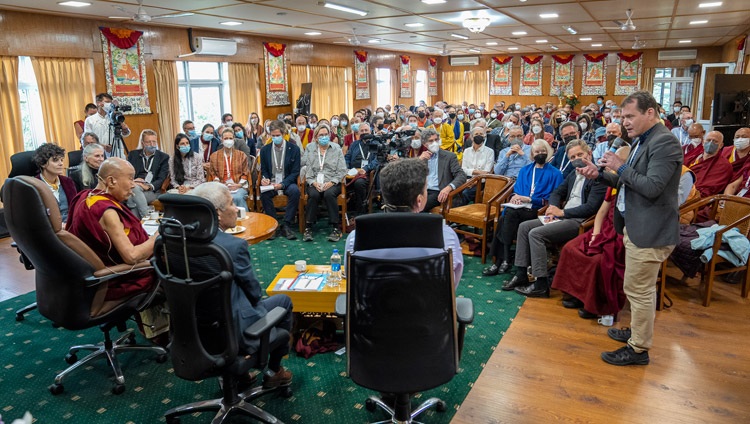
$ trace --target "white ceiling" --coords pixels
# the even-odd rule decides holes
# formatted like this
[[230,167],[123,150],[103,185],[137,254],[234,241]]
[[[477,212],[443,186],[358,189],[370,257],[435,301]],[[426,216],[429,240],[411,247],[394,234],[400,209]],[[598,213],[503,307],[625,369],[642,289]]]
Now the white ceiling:
[[[145,11],[152,16],[192,11],[193,16],[153,20],[153,25],[217,29],[227,31],[344,45],[349,44],[354,30],[361,46],[395,51],[438,54],[445,44],[450,54],[468,54],[468,48],[478,48],[484,54],[554,52],[552,46],[558,47],[560,52],[588,52],[630,49],[637,35],[645,44],[644,48],[719,46],[750,30],[750,0],[723,0],[721,7],[699,8],[699,4],[718,0],[449,0],[441,4],[428,5],[419,0],[334,0],[335,3],[367,11],[364,17],[326,8],[317,0],[143,0]],[[75,8],[58,5],[59,0],[0,0],[0,8],[36,13],[47,13],[124,22],[128,20],[108,18],[126,15],[113,7],[119,6],[136,11],[138,0],[82,0],[93,4],[87,7]],[[479,16],[489,17],[492,23],[483,33],[474,34],[462,27],[463,18]],[[602,26],[615,26],[612,20],[626,21],[625,10],[632,8],[636,31],[602,30]],[[543,19],[538,16],[542,13],[557,13],[559,18]],[[219,24],[229,20],[241,22],[241,25],[229,27]],[[579,32],[575,35],[569,34],[562,25],[569,25]],[[451,32],[470,37],[465,40],[452,37]],[[422,27],[406,27],[412,23],[422,23]],[[703,24],[690,24],[697,20],[708,20]],[[322,33],[314,36],[304,35],[313,31]],[[519,31],[525,31],[527,35],[512,35]],[[580,41],[589,36],[592,41]],[[536,43],[545,38],[547,43]],[[689,39],[691,43],[678,43]]]

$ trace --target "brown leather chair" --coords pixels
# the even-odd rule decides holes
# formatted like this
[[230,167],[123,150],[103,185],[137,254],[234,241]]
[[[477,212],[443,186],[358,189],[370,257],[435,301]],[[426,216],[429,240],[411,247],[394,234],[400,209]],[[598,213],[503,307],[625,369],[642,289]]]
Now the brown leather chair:
[[[135,266],[125,264],[107,267],[89,247],[72,234],[62,229],[61,215],[52,192],[38,179],[26,176],[19,176],[7,180],[3,189],[6,221],[12,237],[34,266],[36,274],[35,282],[38,310],[42,315],[63,328],[75,331],[98,326],[104,334],[104,343],[72,346],[65,359],[71,366],[56,376],[55,381],[49,388],[53,395],[63,393],[62,379],[69,373],[98,357],[106,357],[115,375],[115,385],[112,389],[113,394],[121,394],[125,389],[124,378],[115,353],[127,350],[149,350],[157,354],[157,361],[162,362],[167,359],[166,352],[162,347],[136,345],[133,330],[126,330],[125,321],[150,303],[154,292],[142,293],[120,301],[104,301],[108,280],[135,271],[150,267],[146,261]],[[115,327],[124,334],[114,341],[110,339],[109,331]],[[91,354],[78,361],[76,353],[80,350],[94,350]]]
[[[307,185],[302,173],[301,171],[298,181],[298,186],[300,189],[300,200],[298,216],[300,233],[304,233],[306,224],[305,213],[305,206],[307,205],[308,197],[306,189],[307,189]],[[343,234],[347,233],[348,222],[347,205],[346,178],[345,176],[341,183],[342,189],[337,199],[337,203],[339,207],[340,214],[341,230]]]

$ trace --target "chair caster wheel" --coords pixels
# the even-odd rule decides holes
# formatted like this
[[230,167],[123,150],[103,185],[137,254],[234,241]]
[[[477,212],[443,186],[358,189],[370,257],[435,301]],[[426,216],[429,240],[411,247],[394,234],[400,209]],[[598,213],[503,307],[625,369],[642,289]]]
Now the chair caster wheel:
[[53,384],[48,387],[48,388],[51,394],[54,395],[58,395],[63,393],[64,391],[64,386],[61,384]]
[[75,364],[78,360],[77,355],[73,353],[68,353],[65,357],[65,361],[70,365],[71,365]]
[[376,403],[371,399],[368,398],[366,401],[365,406],[367,410],[371,412],[375,411],[376,407]]
[[158,356],[157,354],[156,361],[158,363],[163,363],[167,361],[168,357],[166,354],[159,354]]
[[123,384],[116,384],[111,390],[112,394],[117,395],[124,393],[125,389],[125,385]]
[[173,417],[166,417],[166,423],[169,424],[179,424],[180,422],[180,418],[176,416],[171,416]]
[[281,388],[280,395],[285,398],[289,398],[292,396],[292,392],[291,388],[287,386],[288,387]]
[[24,321],[25,317],[22,313],[17,313],[15,319],[16,321],[21,322],[19,321]]
[[446,405],[444,401],[441,400],[437,402],[436,407],[436,411],[439,412],[445,412],[446,410]]

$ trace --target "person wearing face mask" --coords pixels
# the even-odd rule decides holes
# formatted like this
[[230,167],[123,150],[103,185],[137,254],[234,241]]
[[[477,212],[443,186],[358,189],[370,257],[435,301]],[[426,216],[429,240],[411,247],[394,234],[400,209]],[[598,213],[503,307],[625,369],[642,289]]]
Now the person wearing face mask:
[[209,161],[209,165],[207,181],[216,181],[226,185],[232,194],[233,202],[236,206],[240,207],[247,208],[246,199],[248,195],[248,175],[249,171],[247,155],[240,151],[234,148],[235,140],[235,136],[234,132],[231,128],[227,128],[221,133],[222,148],[211,154]]
[[721,155],[727,159],[733,168],[733,180],[736,179],[739,174],[745,166],[749,163],[748,159],[750,151],[750,128],[744,127],[737,130],[735,133],[732,146],[728,146],[723,148]]
[[681,145],[684,146],[690,143],[690,137],[688,133],[688,129],[694,122],[692,113],[688,112],[683,112],[680,116],[679,122],[679,126],[672,129],[671,131],[680,142]]
[[341,147],[343,148],[343,144],[345,140],[345,136],[351,133],[351,130],[348,115],[343,113],[337,116],[334,115],[331,119],[331,123],[337,135],[340,142]]
[[463,141],[465,137],[467,137],[469,130],[469,123],[464,121],[464,115],[462,111],[459,116],[454,106],[449,106],[447,109],[447,114],[448,118],[447,123],[451,126],[455,140],[461,140],[463,146]]
[[666,120],[670,122],[678,121],[679,116],[682,109],[682,102],[678,100],[673,103],[673,105],[669,115],[667,115]]
[[74,122],[74,127],[76,134],[76,139],[81,139],[82,134],[84,133],[85,119],[92,115],[96,114],[98,110],[97,105],[90,103],[85,106],[84,111],[84,116],[83,120],[79,120]]
[[695,187],[700,193],[702,199],[716,194],[722,193],[731,181],[733,173],[732,166],[725,157],[719,154],[723,146],[723,135],[717,131],[710,131],[706,135],[703,145],[703,154],[687,165],[696,177]]
[[524,144],[530,145],[536,140],[543,140],[547,142],[550,146],[553,144],[554,140],[552,133],[547,131],[547,127],[552,130],[551,126],[547,125],[545,126],[542,118],[540,118],[538,114],[533,114],[530,123],[528,132],[525,136],[523,140]]
[[425,107],[419,107],[416,114],[417,118],[418,126],[420,128],[426,128],[432,125],[433,124],[429,116]]
[[609,150],[616,138],[621,138],[626,142],[621,149],[629,146],[631,141],[621,124],[611,123],[606,126],[605,133],[605,139],[597,144],[594,149],[592,155],[594,163],[598,163],[599,159]]
[[552,112],[549,120],[549,124],[553,127],[554,131],[553,133],[554,139],[558,142],[562,141],[562,137],[560,131],[561,125],[567,121],[567,115],[561,110],[556,110]]
[[244,134],[249,147],[251,145],[255,146],[255,151],[257,151],[262,147],[263,143],[263,127],[257,112],[253,112],[248,115],[248,120],[244,128]]
[[135,185],[132,196],[128,200],[127,205],[142,218],[148,215],[148,205],[152,204],[157,198],[165,181],[169,174],[169,155],[158,149],[157,133],[150,129],[146,129],[141,132],[138,149],[131,151],[128,155],[128,161],[135,170]]
[[560,133],[562,137],[562,141],[558,145],[553,158],[551,164],[560,170],[565,178],[576,168],[571,164],[566,153],[566,147],[567,143],[580,138],[580,134],[577,123],[573,122],[564,122],[560,128]]
[[701,124],[695,123],[688,128],[688,133],[690,142],[687,144],[682,146],[684,156],[683,160],[683,164],[689,165],[702,155],[704,151],[703,147],[703,143],[706,132]]
[[463,147],[463,137],[456,139],[450,124],[444,122],[444,113],[440,110],[436,109],[433,113],[432,117],[433,127],[435,131],[439,134],[441,144],[440,145],[441,149],[454,153],[460,162],[463,155],[462,151]]
[[581,133],[581,139],[585,141],[591,150],[593,150],[596,144],[596,140],[593,126],[590,118],[588,114],[582,114],[577,118],[577,122],[579,126]]
[[256,157],[256,147],[254,143],[250,140],[246,138],[247,134],[242,124],[234,123],[231,128],[235,135],[235,148],[239,150],[248,155],[249,159]]
[[175,137],[174,146],[174,154],[169,160],[169,169],[170,183],[172,188],[168,192],[183,194],[192,189],[205,182],[205,174],[203,168],[203,161],[199,155],[192,151],[189,140],[186,134],[180,133]]
[[490,130],[501,127],[503,125],[502,120],[504,115],[500,113],[497,109],[492,109],[489,114],[487,126]]
[[[279,224],[277,231],[271,238],[281,236],[293,241],[297,238],[292,229],[294,221],[298,211],[300,195],[300,190],[297,184],[301,166],[301,151],[297,145],[285,141],[283,137],[286,127],[282,121],[276,120],[269,123],[271,142],[263,147],[260,152],[261,178],[260,184],[261,188],[260,196],[263,207],[264,213],[276,219],[276,209],[272,199],[278,194],[283,194],[287,196],[287,203],[284,209],[284,218]],[[263,191],[262,187],[272,186],[272,189]]]
[[191,140],[194,138],[198,136],[198,134],[196,130],[195,129],[195,125],[193,121],[189,120],[185,120],[184,122],[183,120],[182,126],[183,134],[187,135],[189,140]]
[[216,136],[214,127],[210,124],[205,124],[202,129],[200,134],[194,138],[191,138],[190,142],[191,150],[200,156],[204,163],[204,170],[208,171],[208,163],[211,155],[221,147],[221,141]]
[[543,140],[535,140],[530,147],[530,155],[534,160],[519,170],[514,186],[514,193],[509,202],[512,206],[504,207],[499,223],[496,228],[488,256],[495,258],[494,263],[482,271],[483,275],[492,276],[509,272],[513,261],[511,248],[516,237],[519,225],[523,222],[532,219],[537,219],[539,209],[543,207],[553,190],[562,183],[563,179],[559,170],[549,165],[547,159],[553,152],[551,146]]
[[346,154],[351,145],[356,141],[359,140],[359,128],[362,122],[361,118],[354,116],[350,125],[350,131],[344,138],[344,145],[342,149],[342,153]]
[[421,144],[427,148],[418,158],[427,162],[429,170],[428,179],[428,194],[427,201],[424,211],[428,213],[433,209],[448,199],[450,192],[465,183],[467,179],[455,154],[446,150],[440,148],[441,145],[438,133],[432,128],[426,128],[421,133]]
[[311,130],[308,124],[308,120],[307,116],[300,115],[295,119],[296,127],[291,131],[298,136],[300,141],[300,148],[303,149],[307,148],[308,143],[312,141],[313,135],[314,130]]
[[[361,123],[359,127],[359,133],[360,139],[353,143],[345,155],[345,160],[347,168],[352,169],[356,169],[357,173],[353,180],[347,183],[347,187],[352,187],[354,194],[355,214],[360,215],[367,213],[368,200],[367,193],[369,185],[369,177],[371,172],[379,168],[376,149],[371,149],[369,144],[373,137],[371,127],[366,123]],[[375,120],[380,119],[376,117]]]
[[494,168],[494,173],[498,175],[503,175],[515,179],[522,168],[533,162],[533,158],[531,146],[523,143],[523,132],[520,126],[513,126],[509,131],[507,139],[509,146],[500,151],[497,162]]
[[492,134],[498,135],[501,141],[501,146],[503,149],[509,146],[508,138],[509,134],[511,128],[515,126],[520,126],[520,120],[519,116],[514,113],[510,113],[505,115],[504,121],[502,127],[499,127],[491,131]]
[[[467,178],[492,173],[493,166],[495,159],[495,155],[493,150],[485,145],[486,133],[486,129],[482,127],[475,127],[470,134],[472,141],[471,146],[465,150],[462,162],[462,168]],[[476,195],[476,186],[466,190],[462,194],[465,204],[473,202]]]
[[[127,153],[127,148],[120,139],[115,146],[114,130],[110,123],[109,113],[113,110],[113,97],[107,93],[99,93],[96,97],[97,113],[89,116],[85,119],[84,126],[84,132],[92,132],[96,134],[104,147],[108,157],[112,156],[119,157],[124,159]],[[131,131],[126,122],[122,124],[122,129],[121,136],[124,138],[130,136]]]

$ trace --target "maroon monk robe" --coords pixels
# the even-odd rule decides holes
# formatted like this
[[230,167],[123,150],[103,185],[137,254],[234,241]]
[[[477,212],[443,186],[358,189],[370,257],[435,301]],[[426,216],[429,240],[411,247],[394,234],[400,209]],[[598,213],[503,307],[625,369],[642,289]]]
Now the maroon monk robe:
[[692,163],[700,156],[704,153],[704,150],[702,144],[700,144],[696,147],[691,144],[688,144],[682,147],[684,156],[683,163],[684,164],[688,165]]
[[731,180],[734,181],[740,176],[740,172],[745,165],[749,163],[748,158],[750,158],[750,153],[741,158],[739,156],[734,146],[728,146],[723,148],[721,155],[728,160],[732,167],[734,173]]
[[702,156],[691,163],[689,167],[694,173],[696,177],[695,187],[700,193],[702,198],[706,198],[716,194],[722,193],[728,184],[732,181],[732,177],[734,173],[732,166],[726,159],[720,155],[715,155],[713,158],[706,159]]

